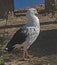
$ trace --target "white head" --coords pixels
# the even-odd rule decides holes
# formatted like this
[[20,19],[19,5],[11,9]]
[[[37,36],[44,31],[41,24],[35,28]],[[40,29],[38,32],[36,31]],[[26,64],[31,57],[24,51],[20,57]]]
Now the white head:
[[38,14],[37,10],[35,8],[32,8],[28,9],[28,10],[26,14],[26,15],[28,18],[36,14]]

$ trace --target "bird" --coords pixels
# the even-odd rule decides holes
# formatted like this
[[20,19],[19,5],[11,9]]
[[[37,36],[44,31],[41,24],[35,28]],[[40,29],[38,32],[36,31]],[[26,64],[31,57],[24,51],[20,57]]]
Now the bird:
[[[11,51],[14,49],[14,45],[19,44],[23,44],[22,49],[23,47],[23,60],[24,60],[28,59],[25,57],[29,57],[29,55],[28,50],[31,45],[35,42],[39,35],[40,31],[40,24],[38,16],[37,18],[38,13],[36,9],[34,8],[30,8],[27,10],[26,17],[28,22],[24,25],[16,32],[12,38],[8,43],[5,49],[10,52]],[[36,16],[36,14],[37,14],[37,15]]]

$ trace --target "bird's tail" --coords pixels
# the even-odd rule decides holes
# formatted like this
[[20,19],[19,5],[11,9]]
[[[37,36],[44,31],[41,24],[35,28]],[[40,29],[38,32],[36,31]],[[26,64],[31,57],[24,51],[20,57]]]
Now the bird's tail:
[[15,48],[13,47],[9,47],[11,48],[7,47],[3,50],[6,52],[10,52]]
[[11,52],[14,48],[12,44],[8,43],[4,50],[4,51],[9,52]]

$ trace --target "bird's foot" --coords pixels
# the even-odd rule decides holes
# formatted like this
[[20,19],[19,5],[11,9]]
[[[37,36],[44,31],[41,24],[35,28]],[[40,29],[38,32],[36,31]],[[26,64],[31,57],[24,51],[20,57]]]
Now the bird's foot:
[[19,61],[29,61],[29,59],[27,58],[23,58]]
[[32,58],[33,56],[34,55],[29,55],[25,58]]

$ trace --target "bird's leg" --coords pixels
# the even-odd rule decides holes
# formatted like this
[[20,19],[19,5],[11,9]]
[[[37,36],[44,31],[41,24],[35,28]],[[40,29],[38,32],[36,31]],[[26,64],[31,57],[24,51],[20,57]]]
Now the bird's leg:
[[29,54],[27,50],[25,51],[26,55],[26,59],[29,55]]
[[33,56],[29,54],[27,50],[26,51],[26,58],[31,58]]
[[25,61],[30,59],[26,58],[28,55],[28,54],[27,50],[23,50],[23,60],[25,60]]
[[23,56],[21,60],[24,61],[30,60],[28,59],[32,57],[32,55],[29,55],[28,50],[27,52],[27,48],[26,50],[23,46],[21,47],[23,52]]
[[27,49],[23,51],[23,59],[27,60],[32,57],[34,56],[30,55],[29,54],[28,52]]
[[21,46],[21,51],[23,52],[23,56],[21,60],[23,61],[30,60],[28,59],[32,57],[32,56],[31,54],[30,56],[27,50],[26,46]]
[[23,49],[23,60],[25,57],[25,51]]

